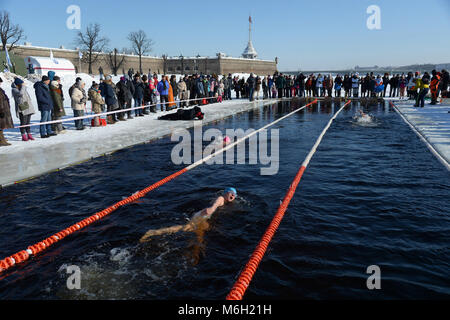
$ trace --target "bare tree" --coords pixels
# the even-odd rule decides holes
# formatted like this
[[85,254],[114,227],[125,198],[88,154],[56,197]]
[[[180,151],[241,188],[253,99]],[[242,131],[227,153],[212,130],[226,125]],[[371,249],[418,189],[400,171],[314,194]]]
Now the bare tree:
[[16,43],[22,39],[26,39],[23,29],[18,25],[14,25],[10,20],[8,11],[0,11],[0,36],[2,44],[2,51],[5,51],[6,45],[9,40],[10,47],[9,50],[11,51]]
[[108,61],[111,68],[112,72],[115,76],[117,76],[117,72],[122,65],[125,61],[125,55],[119,55],[122,57],[118,57],[118,52],[117,48],[114,48],[114,50],[108,54]]
[[88,73],[92,75],[92,65],[97,61],[99,57],[99,53],[103,52],[106,48],[109,42],[108,38],[100,36],[100,24],[90,24],[86,29],[85,33],[79,31],[75,39],[75,44],[79,45],[81,50],[84,51],[83,56],[83,60],[88,63]]
[[136,32],[131,32],[128,36],[128,40],[131,42],[134,53],[138,55],[139,57],[139,70],[142,75],[142,55],[144,55],[152,50],[153,42],[152,40],[148,38],[146,34],[143,30],[140,30]]

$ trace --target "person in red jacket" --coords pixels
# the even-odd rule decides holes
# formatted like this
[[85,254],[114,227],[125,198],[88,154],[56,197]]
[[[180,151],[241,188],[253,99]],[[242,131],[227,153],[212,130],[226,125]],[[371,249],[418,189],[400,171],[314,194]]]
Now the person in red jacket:
[[431,101],[430,105],[435,105],[437,102],[438,94],[438,90],[441,77],[440,76],[436,71],[437,70],[432,70],[432,78],[430,82]]

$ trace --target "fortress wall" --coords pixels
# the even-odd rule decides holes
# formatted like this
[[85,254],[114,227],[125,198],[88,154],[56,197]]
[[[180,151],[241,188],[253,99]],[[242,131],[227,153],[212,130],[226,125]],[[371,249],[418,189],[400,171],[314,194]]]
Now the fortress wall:
[[[250,73],[252,72],[259,75],[264,75],[273,74],[277,69],[277,65],[275,61],[256,60],[250,59],[221,57],[209,58],[211,57],[189,58],[165,58],[142,56],[142,68],[144,73],[153,72],[160,74],[164,73],[171,74],[189,74],[198,73],[209,74]],[[79,73],[88,73],[88,64],[83,58],[81,61],[81,71],[77,50],[50,48],[27,46],[18,46],[13,49],[13,53],[17,56],[24,58],[28,56],[49,57],[51,49],[55,58],[64,58],[71,61]],[[125,55],[117,54],[117,60],[120,61],[124,57],[126,58],[118,70],[118,74],[122,74],[127,72],[131,67],[135,71],[139,71],[139,57],[134,55]],[[93,74],[99,74],[99,67],[102,67],[104,74],[111,74],[112,72],[109,61],[109,55],[106,53],[100,53],[97,61],[92,66],[92,70]]]

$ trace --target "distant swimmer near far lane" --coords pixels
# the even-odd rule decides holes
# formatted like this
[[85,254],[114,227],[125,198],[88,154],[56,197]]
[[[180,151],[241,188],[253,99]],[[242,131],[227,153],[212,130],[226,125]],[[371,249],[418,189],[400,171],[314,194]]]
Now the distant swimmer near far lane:
[[145,235],[140,239],[140,242],[145,242],[149,241],[151,237],[164,234],[170,234],[175,233],[180,231],[193,232],[196,230],[197,226],[207,219],[211,217],[218,208],[224,206],[225,204],[233,202],[237,196],[237,192],[235,188],[230,187],[225,189],[223,195],[219,196],[210,207],[208,207],[198,212],[191,218],[190,222],[185,225],[178,225],[170,227],[147,231]]

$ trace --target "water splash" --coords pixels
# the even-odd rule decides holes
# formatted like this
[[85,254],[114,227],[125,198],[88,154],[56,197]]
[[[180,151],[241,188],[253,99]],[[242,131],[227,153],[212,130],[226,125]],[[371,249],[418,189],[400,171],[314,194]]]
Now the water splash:
[[354,124],[361,126],[366,126],[370,127],[377,126],[377,122],[375,117],[373,115],[365,113],[361,111],[358,112],[360,113],[355,114],[352,118]]

